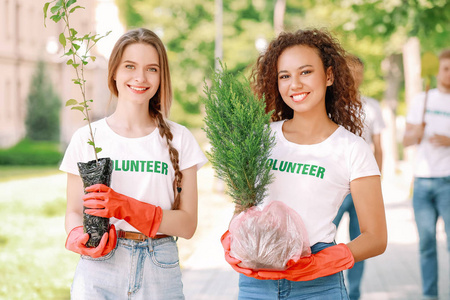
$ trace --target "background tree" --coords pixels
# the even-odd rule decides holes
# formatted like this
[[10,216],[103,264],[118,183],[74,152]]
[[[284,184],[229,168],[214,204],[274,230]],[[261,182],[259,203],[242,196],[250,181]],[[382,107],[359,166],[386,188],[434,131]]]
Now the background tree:
[[26,125],[27,137],[32,140],[59,141],[60,125],[60,113],[61,101],[54,91],[50,80],[46,71],[46,65],[42,60],[37,63],[35,74],[33,75],[29,93],[27,99],[28,104],[27,109]]

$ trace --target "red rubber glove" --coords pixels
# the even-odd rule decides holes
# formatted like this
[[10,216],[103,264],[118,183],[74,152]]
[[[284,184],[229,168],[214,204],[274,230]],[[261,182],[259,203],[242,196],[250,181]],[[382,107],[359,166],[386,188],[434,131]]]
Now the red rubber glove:
[[349,248],[344,244],[338,244],[324,249],[319,252],[308,257],[300,258],[297,263],[288,262],[289,267],[283,271],[259,271],[258,274],[261,278],[274,280],[285,279],[292,281],[307,281],[316,279],[322,277],[328,276],[353,267],[354,263],[354,258]]
[[117,240],[117,234],[114,225],[110,225],[109,234],[107,233],[104,234],[98,246],[94,248],[88,247],[85,245],[89,239],[89,234],[83,232],[83,226],[79,226],[72,229],[69,233],[67,237],[65,247],[69,250],[79,254],[84,255],[90,256],[93,258],[98,258],[104,256],[110,252],[115,248]]
[[161,207],[139,201],[135,199],[116,192],[108,186],[101,184],[96,184],[85,189],[88,193],[83,196],[84,204],[86,208],[85,213],[96,216],[108,218],[114,217],[118,219],[123,219],[142,233],[149,237],[155,237],[158,231],[162,218],[163,213]]
[[251,269],[239,267],[238,264],[242,262],[241,261],[237,259],[230,256],[230,252],[231,236],[229,231],[228,230],[222,235],[221,240],[221,242],[225,252],[225,259],[231,266],[234,270],[244,275],[258,279],[266,279],[259,276],[258,277],[258,272],[255,271]]

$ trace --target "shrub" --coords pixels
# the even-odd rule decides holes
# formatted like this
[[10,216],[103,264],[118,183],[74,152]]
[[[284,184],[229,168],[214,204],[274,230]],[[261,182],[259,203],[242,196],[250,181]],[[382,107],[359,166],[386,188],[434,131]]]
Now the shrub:
[[28,139],[24,139],[14,146],[7,149],[0,149],[0,165],[55,165],[59,164],[62,158],[62,154],[59,148],[59,143],[44,141],[33,141]]
[[60,123],[60,115],[61,101],[54,91],[46,71],[45,63],[40,60],[37,64],[36,70],[31,83],[27,101],[28,102],[27,109],[26,125],[27,137],[32,140],[55,141],[59,141]]

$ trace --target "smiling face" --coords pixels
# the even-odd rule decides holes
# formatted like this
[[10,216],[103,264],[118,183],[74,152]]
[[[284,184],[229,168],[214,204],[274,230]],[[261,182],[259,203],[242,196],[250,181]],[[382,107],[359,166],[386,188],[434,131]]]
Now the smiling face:
[[116,69],[114,78],[118,92],[118,97],[119,101],[128,101],[137,104],[147,104],[156,93],[160,85],[160,72],[159,57],[156,49],[151,45],[139,43],[134,43],[126,47],[123,53],[121,60]]
[[315,112],[326,113],[325,102],[326,87],[332,85],[333,81],[333,75],[330,67],[325,73],[322,61],[315,49],[307,46],[297,45],[284,50],[278,60],[277,68],[278,78],[278,90],[283,100],[288,106],[294,110],[294,116],[296,113]]

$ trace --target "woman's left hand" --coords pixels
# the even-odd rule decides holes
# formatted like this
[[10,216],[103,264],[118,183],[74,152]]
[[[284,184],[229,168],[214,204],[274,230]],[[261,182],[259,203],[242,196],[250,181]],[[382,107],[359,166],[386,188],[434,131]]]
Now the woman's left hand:
[[273,280],[286,279],[292,281],[308,281],[327,276],[332,275],[341,271],[352,268],[354,264],[354,258],[349,248],[344,244],[339,244],[324,249],[317,253],[309,256],[300,258],[297,262],[288,261],[288,269],[281,271],[269,271],[271,270],[258,271],[258,275],[263,279],[269,279]]

